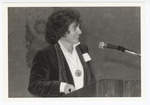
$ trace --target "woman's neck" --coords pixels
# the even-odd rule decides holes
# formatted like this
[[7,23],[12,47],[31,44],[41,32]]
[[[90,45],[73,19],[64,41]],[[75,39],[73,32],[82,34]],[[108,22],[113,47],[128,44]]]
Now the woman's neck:
[[60,42],[62,43],[62,45],[66,48],[67,52],[68,50],[71,54],[73,50],[73,44],[68,42],[62,38],[61,40],[60,38]]

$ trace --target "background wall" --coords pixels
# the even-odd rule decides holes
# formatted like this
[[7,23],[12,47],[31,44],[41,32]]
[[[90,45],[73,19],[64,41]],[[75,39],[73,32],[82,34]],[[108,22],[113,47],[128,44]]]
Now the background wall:
[[[136,56],[131,55],[114,50],[110,49],[105,49],[103,50],[98,48],[98,43],[101,41],[112,44],[117,45],[123,46],[126,48],[134,50],[140,53],[140,8],[138,7],[93,7],[87,8],[80,7],[82,8],[74,8],[80,11],[82,21],[83,19],[81,28],[82,30],[82,34],[80,38],[81,42],[87,44],[89,48],[90,53],[93,63],[94,73],[97,80],[102,79],[140,79],[141,75],[140,58]],[[58,8],[22,8],[16,7],[18,8],[9,8],[8,11],[8,51],[9,75],[8,73],[9,81],[9,97],[33,97],[27,90],[30,72],[30,69],[32,66],[31,62],[37,50],[47,45],[47,44],[44,40],[44,32],[45,24],[49,15]]]

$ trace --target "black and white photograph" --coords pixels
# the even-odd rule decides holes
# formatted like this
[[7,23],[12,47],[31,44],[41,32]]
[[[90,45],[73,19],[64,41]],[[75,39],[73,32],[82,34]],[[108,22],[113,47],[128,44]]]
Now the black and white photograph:
[[8,62],[3,75],[5,88],[3,92],[5,100],[21,98],[26,99],[60,99],[60,98],[67,99],[73,98],[74,99],[86,98],[90,100],[94,98],[98,99],[105,98],[117,98],[121,99],[128,98],[140,99],[144,97],[145,93],[145,82],[143,82],[146,74],[142,66],[145,55],[143,54],[144,48],[142,48],[143,44],[144,28],[143,21],[144,8],[143,3],[128,3],[120,5],[121,4],[111,4],[96,3],[98,4],[70,3],[67,4],[63,3],[48,3],[44,5],[31,3],[20,3],[11,5],[11,3],[5,3],[3,7],[5,11],[5,18],[4,25],[7,29],[4,30],[5,36],[4,40],[8,40],[4,44],[7,48],[6,52],[7,58],[4,63]]

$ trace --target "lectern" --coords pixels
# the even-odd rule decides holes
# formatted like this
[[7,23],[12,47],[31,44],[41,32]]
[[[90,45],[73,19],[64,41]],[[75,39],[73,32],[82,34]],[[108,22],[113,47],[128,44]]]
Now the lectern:
[[104,79],[97,81],[90,84],[85,87],[68,94],[63,97],[141,97],[141,81],[139,80],[117,80],[107,79]]

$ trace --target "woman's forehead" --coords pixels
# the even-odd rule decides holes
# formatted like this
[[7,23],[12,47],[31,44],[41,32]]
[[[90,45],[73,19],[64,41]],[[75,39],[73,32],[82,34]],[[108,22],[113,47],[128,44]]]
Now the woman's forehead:
[[76,27],[80,25],[80,24],[76,22],[72,22],[69,27]]

